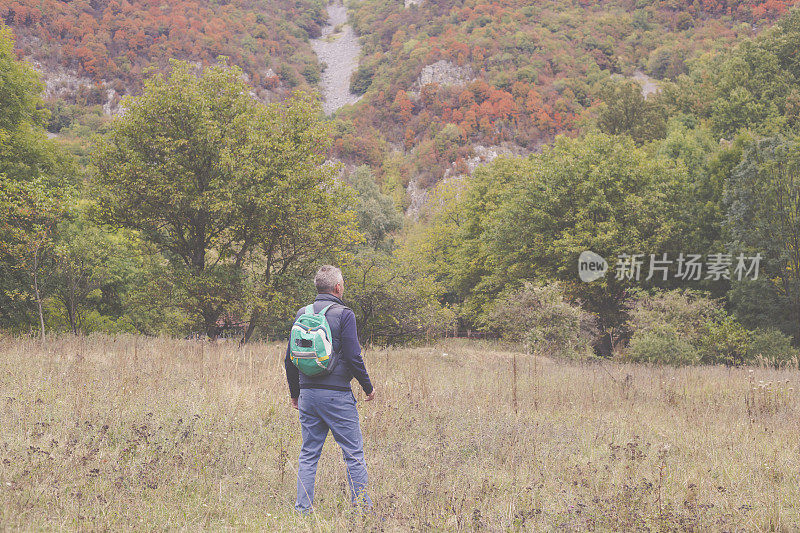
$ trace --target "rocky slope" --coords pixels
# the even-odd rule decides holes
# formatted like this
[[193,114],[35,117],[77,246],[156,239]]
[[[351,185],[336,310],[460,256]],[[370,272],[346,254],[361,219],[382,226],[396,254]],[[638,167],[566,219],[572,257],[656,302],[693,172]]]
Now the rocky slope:
[[323,97],[323,110],[328,116],[344,105],[355,103],[360,97],[350,92],[350,77],[357,67],[361,48],[354,30],[347,22],[347,9],[341,2],[326,6],[329,17],[328,24],[323,27],[321,37],[311,40],[312,48],[323,65],[323,70],[320,83]]

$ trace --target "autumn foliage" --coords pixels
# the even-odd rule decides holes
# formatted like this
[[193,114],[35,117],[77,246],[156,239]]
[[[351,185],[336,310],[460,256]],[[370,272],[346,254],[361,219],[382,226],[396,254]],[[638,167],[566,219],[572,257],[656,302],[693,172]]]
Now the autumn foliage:
[[309,35],[318,35],[326,17],[322,2],[313,0],[260,2],[249,0],[222,2],[207,0],[166,1],[160,0],[81,0],[66,2],[55,0],[0,0],[0,20],[12,27],[17,35],[17,45],[22,56],[30,56],[52,71],[61,68],[68,72],[107,82],[120,93],[135,92],[140,86],[143,70],[152,65],[164,68],[169,58],[185,59],[205,64],[215,62],[220,55],[227,56],[230,62],[243,68],[256,88],[276,89],[309,84],[304,77],[309,71],[309,65],[316,66],[316,60],[305,42]]
[[[362,154],[399,148],[408,153],[420,185],[425,186],[441,179],[447,170],[470,156],[475,145],[513,145],[531,152],[561,132],[576,132],[597,107],[603,87],[638,70],[656,79],[673,79],[687,72],[687,60],[712,48],[724,48],[758,31],[749,23],[770,22],[787,10],[796,0],[739,1],[727,0],[673,0],[633,1],[499,0],[427,1],[407,9],[401,1],[365,0],[351,5],[351,17],[365,44],[357,85],[366,94],[355,110],[345,111],[346,118],[355,122],[355,127],[337,142],[337,156],[363,162]],[[456,68],[469,67],[474,74],[472,82],[418,87],[418,76],[425,67],[443,59]]]

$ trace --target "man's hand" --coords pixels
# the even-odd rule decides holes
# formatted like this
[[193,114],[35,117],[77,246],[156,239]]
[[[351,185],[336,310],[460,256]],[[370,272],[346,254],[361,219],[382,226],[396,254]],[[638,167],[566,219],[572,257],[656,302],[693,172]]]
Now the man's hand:
[[370,401],[374,399],[375,395],[375,389],[373,388],[372,392],[366,396],[365,402],[366,401]]
[[295,409],[299,409],[298,404],[298,398],[291,398],[290,396],[290,402],[293,408],[294,407]]

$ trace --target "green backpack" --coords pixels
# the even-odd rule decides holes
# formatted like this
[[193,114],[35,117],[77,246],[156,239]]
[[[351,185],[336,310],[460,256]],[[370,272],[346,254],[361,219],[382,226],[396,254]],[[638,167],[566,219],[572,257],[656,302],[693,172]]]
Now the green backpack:
[[338,359],[333,351],[331,331],[325,314],[333,303],[327,306],[318,313],[314,313],[313,304],[309,304],[295,321],[292,327],[290,336],[291,360],[301,373],[310,377],[328,376],[332,371]]

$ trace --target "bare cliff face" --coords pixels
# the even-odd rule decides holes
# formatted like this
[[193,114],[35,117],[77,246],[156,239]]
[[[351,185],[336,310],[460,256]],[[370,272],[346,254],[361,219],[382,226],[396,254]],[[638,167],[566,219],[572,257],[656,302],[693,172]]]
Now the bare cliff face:
[[410,94],[417,95],[422,87],[429,84],[437,84],[442,87],[465,85],[474,80],[475,78],[472,68],[468,66],[459,66],[447,60],[439,60],[423,68],[418,78],[409,90]]
[[329,17],[328,23],[323,29],[320,37],[311,41],[312,48],[323,66],[321,85],[323,100],[323,109],[326,115],[330,115],[343,106],[357,102],[360,97],[350,92],[350,80],[351,76],[358,66],[358,60],[361,50],[357,37],[351,26],[347,22],[347,14],[346,7],[340,3],[327,5]]
[[102,105],[105,114],[109,115],[118,114],[121,96],[106,81],[97,82],[87,77],[82,77],[64,68],[50,69],[31,58],[26,59],[39,74],[44,85],[44,92],[42,96],[46,99],[62,99],[69,102],[74,102],[79,94],[89,95],[86,99],[89,103]]

